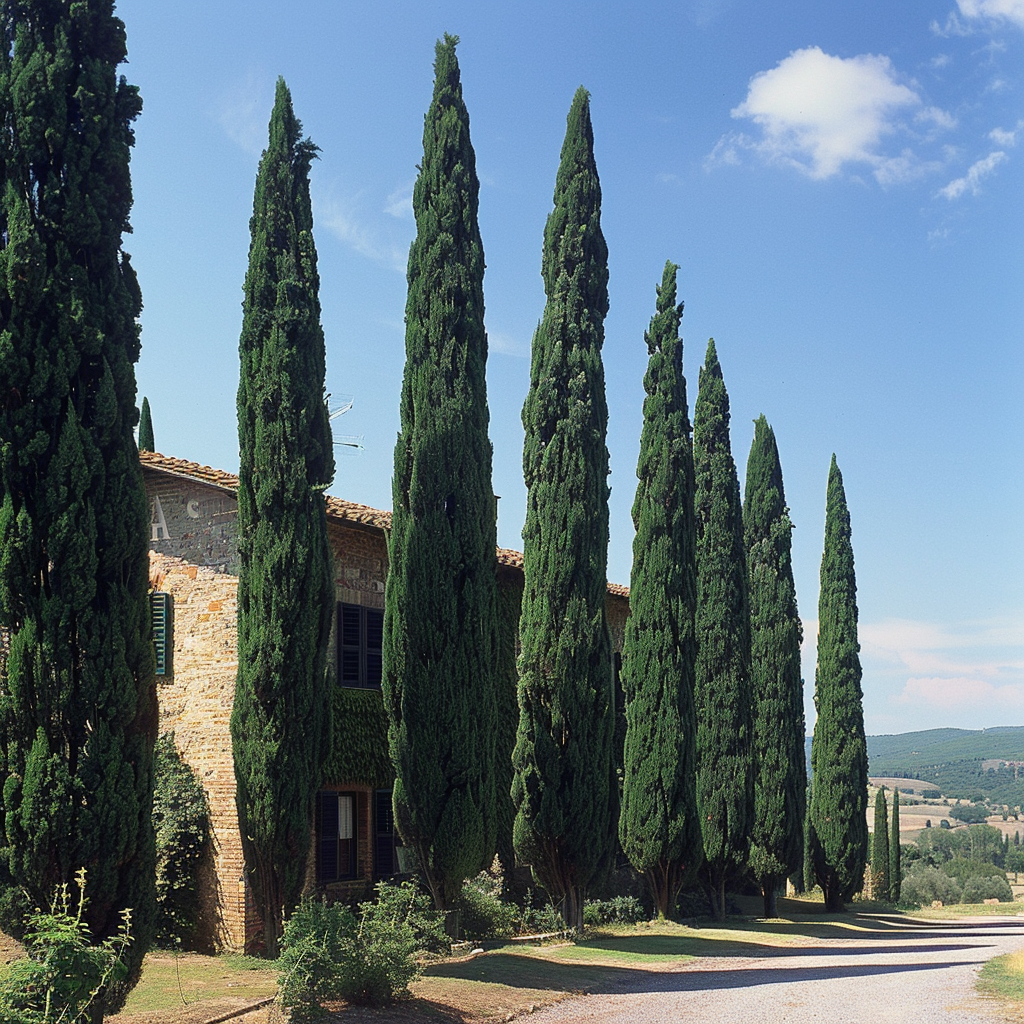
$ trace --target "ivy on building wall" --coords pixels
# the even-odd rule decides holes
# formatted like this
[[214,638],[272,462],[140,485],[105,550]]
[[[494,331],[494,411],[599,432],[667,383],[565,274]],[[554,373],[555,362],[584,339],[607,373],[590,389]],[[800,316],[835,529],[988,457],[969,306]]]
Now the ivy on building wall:
[[324,772],[324,783],[352,783],[384,788],[392,786],[394,774],[388,753],[387,722],[380,691],[375,689],[362,689],[334,686],[333,691],[333,737]]

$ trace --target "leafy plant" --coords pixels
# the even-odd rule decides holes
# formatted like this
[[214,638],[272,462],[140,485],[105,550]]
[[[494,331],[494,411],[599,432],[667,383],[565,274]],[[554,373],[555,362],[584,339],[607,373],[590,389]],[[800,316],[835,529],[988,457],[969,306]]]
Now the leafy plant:
[[1002,902],[1013,902],[1013,894],[1010,886],[1004,875],[977,875],[967,879],[964,883],[961,897],[962,903],[981,903],[986,899],[998,899]]
[[167,733],[160,738],[155,747],[155,783],[153,809],[153,820],[156,842],[156,890],[157,912],[156,942],[161,946],[190,948],[194,943],[200,914],[199,887],[198,883],[200,866],[210,847],[211,829],[208,806],[204,790],[189,766],[182,760],[174,742],[174,733]]
[[24,940],[27,956],[14,961],[0,986],[0,1024],[77,1024],[91,1019],[95,1004],[110,988],[127,980],[129,970],[121,957],[131,942],[130,910],[122,911],[122,923],[116,935],[93,945],[83,914],[86,906],[85,885],[86,875],[83,868],[76,874],[77,902],[73,901],[70,886],[65,882],[56,889],[48,911],[38,910],[29,916]]
[[638,899],[632,896],[617,896],[607,900],[597,900],[587,901],[584,906],[584,921],[586,925],[593,926],[609,923],[618,923],[633,924],[645,919],[644,908]]
[[459,905],[461,930],[466,938],[475,939],[507,937],[515,933],[521,915],[518,907],[501,899],[501,879],[487,872],[483,872],[464,883]]
[[903,902],[915,905],[929,905],[936,900],[945,904],[958,903],[961,898],[961,887],[957,881],[938,869],[930,866],[924,866],[908,874],[903,881],[901,897]]
[[444,932],[442,915],[432,909],[429,898],[421,895],[412,881],[393,886],[383,882],[376,885],[376,899],[360,904],[358,918],[344,905],[309,899],[303,901],[285,925],[280,958],[279,999],[296,1024],[304,1024],[323,1015],[325,1004],[338,1001],[375,1006],[385,1006],[407,992],[409,982],[420,972],[413,955],[418,951],[447,948],[449,941]]

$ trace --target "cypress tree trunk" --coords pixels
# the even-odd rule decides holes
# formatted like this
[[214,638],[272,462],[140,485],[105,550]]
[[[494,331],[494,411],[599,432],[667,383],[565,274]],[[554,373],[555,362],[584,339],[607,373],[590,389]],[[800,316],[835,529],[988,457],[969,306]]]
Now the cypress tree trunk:
[[861,888],[868,847],[866,816],[867,786],[867,753],[864,729],[857,621],[856,587],[849,515],[841,474],[833,454],[828,481],[824,550],[821,568],[815,702],[817,713],[812,750],[813,786],[810,809],[815,874],[825,893],[826,907],[831,911],[843,911],[845,902]]
[[901,855],[899,799],[899,790],[895,789],[893,794],[892,815],[892,822],[889,837],[890,841],[888,887],[888,900],[893,903],[898,903],[901,895],[902,874]]
[[147,398],[143,397],[139,427],[139,434],[138,447],[139,451],[155,452],[155,446],[150,406]]
[[492,863],[498,837],[494,770],[499,643],[496,579],[496,509],[492,483],[485,373],[487,352],[483,295],[484,255],[477,222],[479,188],[455,49],[458,39],[447,35],[436,46],[434,97],[425,119],[423,160],[412,198],[418,233],[409,254],[406,320],[406,362],[401,399],[401,429],[395,449],[394,500],[384,631],[384,696],[389,719],[389,747],[396,774],[394,800],[396,819],[405,842],[415,849],[438,910],[450,910],[466,878]]
[[729,403],[715,346],[711,339],[700,375],[694,434],[697,600],[696,623],[697,651],[695,693],[697,732],[697,796],[705,858],[704,879],[715,918],[725,918],[725,882],[741,870],[747,859],[754,800],[751,743],[750,623],[747,574],[739,486],[729,441]]
[[333,573],[323,494],[334,475],[332,438],[324,392],[325,352],[318,295],[319,282],[309,192],[309,170],[317,148],[302,136],[286,84],[279,78],[269,133],[256,181],[248,271],[245,279],[238,407],[240,458],[238,501],[239,582],[238,587],[238,668],[231,729],[241,835],[256,906],[263,920],[266,954],[276,956],[284,918],[297,903],[304,883],[314,803],[330,736],[330,702],[326,674],[326,653],[334,605]]
[[24,4],[1,0],[0,21],[0,368],[0,626],[7,637],[6,666],[0,666],[0,777],[3,783],[0,862],[4,927],[18,932],[26,905],[47,906],[58,883],[74,884],[76,869],[87,869],[85,922],[95,943],[117,932],[124,909],[133,909],[128,983],[108,989],[94,1016],[117,1009],[138,977],[154,923],[153,748],[156,731],[154,663],[148,603],[148,513],[133,431],[137,420],[134,366],[139,354],[141,293],[122,241],[132,202],[129,169],[132,123],[142,109],[137,90],[116,74],[126,55],[125,29],[108,0]]
[[806,785],[803,692],[800,663],[801,623],[798,616],[791,558],[791,523],[786,505],[778,450],[773,431],[763,415],[755,421],[755,434],[747,464],[743,517],[750,583],[751,655],[753,702],[753,746],[755,807],[751,836],[750,867],[761,888],[766,918],[776,916],[776,889],[802,865]]
[[524,540],[524,592],[522,605],[518,735],[514,755],[515,848],[518,857],[529,864],[554,901],[561,903],[567,927],[582,930],[583,895],[607,868],[614,854],[617,792],[612,783],[612,656],[605,611],[608,522],[607,412],[601,351],[607,307],[607,249],[600,226],[600,189],[594,157],[588,93],[580,87],[572,103],[555,187],[554,208],[546,224],[542,272],[548,302],[533,341],[530,389],[522,412],[525,431],[524,472],[528,493]]
[[646,877],[659,918],[673,917],[676,897],[686,874],[694,874],[702,854],[694,778],[695,736],[693,689],[695,655],[694,620],[696,601],[693,502],[693,462],[679,327],[683,306],[676,304],[676,266],[668,261],[658,293],[657,312],[645,337],[650,358],[645,380],[644,422],[637,473],[639,483],[632,511],[635,529],[630,595],[631,614],[626,623],[621,677],[626,698],[623,792],[618,831],[622,847],[634,869]]
[[875,805],[874,828],[871,845],[871,876],[873,897],[878,900],[887,901],[889,897],[890,882],[889,877],[889,859],[890,855],[888,821],[888,809],[883,787],[876,792]]

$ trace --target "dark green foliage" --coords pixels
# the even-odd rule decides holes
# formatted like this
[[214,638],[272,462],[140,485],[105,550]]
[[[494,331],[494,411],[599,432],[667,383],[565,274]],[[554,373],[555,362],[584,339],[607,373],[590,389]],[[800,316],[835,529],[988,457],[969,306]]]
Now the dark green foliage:
[[[6,671],[0,674],[0,848],[0,889],[27,891],[29,903],[40,907],[83,866],[88,867],[90,893],[83,915],[92,943],[115,936],[123,909],[132,907],[135,941],[127,952],[128,982],[106,996],[105,1010],[113,1010],[137,978],[153,927],[152,749],[156,730],[154,660],[148,603],[147,503],[133,433],[137,420],[134,366],[140,350],[141,291],[122,244],[132,202],[128,157],[142,100],[116,71],[126,56],[126,33],[109,0],[54,0],[27,4],[1,0],[0,5],[0,555],[0,627],[7,636]],[[3,907],[15,911],[19,899],[4,895]]]
[[890,902],[898,903],[901,897],[902,868],[901,859],[900,828],[900,802],[899,791],[894,791],[892,810],[892,818],[889,836],[890,840],[889,863],[888,896]]
[[326,652],[334,604],[333,576],[323,493],[334,475],[332,439],[324,393],[325,353],[318,295],[319,284],[309,191],[309,168],[317,150],[302,134],[285,82],[279,78],[269,135],[256,181],[248,271],[245,279],[238,407],[240,458],[238,501],[239,580],[238,591],[238,670],[231,728],[241,835],[256,904],[264,924],[264,941],[268,954],[275,957],[284,915],[296,905],[304,882],[313,806],[330,737],[330,707],[326,677]]
[[502,878],[489,872],[482,872],[464,884],[459,903],[459,922],[461,935],[468,939],[486,939],[503,938],[515,934],[521,916],[520,909],[516,904],[502,900]]
[[618,830],[622,847],[633,868],[645,876],[659,917],[671,917],[678,892],[687,874],[693,875],[703,854],[695,791],[694,665],[696,654],[694,627],[696,592],[693,498],[693,459],[679,329],[683,306],[676,303],[676,266],[668,261],[658,293],[657,312],[645,337],[650,359],[645,379],[644,422],[637,473],[639,483],[632,509],[635,528],[630,594],[631,616],[626,620],[621,679],[626,698],[623,792]]
[[514,756],[515,848],[520,860],[529,863],[554,902],[560,902],[567,927],[581,930],[584,894],[607,869],[614,852],[617,790],[612,784],[612,654],[605,609],[608,520],[607,410],[601,352],[608,301],[607,247],[600,226],[600,188],[594,156],[588,93],[580,87],[571,105],[554,194],[554,207],[545,227],[542,267],[547,303],[533,340],[530,389],[524,407],[524,474],[528,492],[524,539],[524,592],[522,605],[519,700],[520,717]]
[[484,256],[477,220],[479,186],[455,50],[458,39],[447,35],[436,46],[434,94],[424,125],[424,156],[412,198],[418,233],[409,252],[406,318],[406,359],[401,398],[401,429],[395,448],[392,527],[384,626],[384,697],[389,720],[389,747],[396,774],[394,801],[396,821],[405,842],[414,849],[438,909],[447,909],[457,900],[464,879],[491,865],[497,842],[495,779],[496,685],[507,681],[498,666],[499,638],[496,580],[496,507],[492,484],[485,373],[487,353],[483,291]]
[[957,857],[980,861],[997,862],[1002,855],[1002,838],[999,829],[988,825],[972,825],[954,830],[949,829],[948,825],[944,828],[933,828],[921,833],[917,840],[922,859],[927,863],[937,866]]
[[729,440],[729,403],[713,339],[700,372],[694,430],[695,504],[697,587],[696,639],[697,796],[705,859],[705,882],[715,917],[725,917],[725,884],[746,864],[754,807],[751,722],[752,708],[748,579],[739,486]]
[[517,648],[523,589],[521,575],[508,573],[499,577],[498,598],[499,633],[499,656],[496,680],[496,709],[497,717],[495,763],[494,769],[497,819],[497,853],[506,880],[510,879],[515,863],[513,840],[513,829],[515,810],[511,794],[513,778],[512,760],[519,714],[517,695],[518,683]]
[[987,806],[983,804],[974,805],[972,804],[957,804],[950,808],[949,813],[949,817],[955,820],[970,824],[974,824],[985,823],[989,815],[989,810]]
[[138,447],[139,451],[155,452],[155,444],[150,406],[147,397],[143,397],[139,424]]
[[194,948],[200,914],[199,891],[199,872],[205,858],[209,856],[212,837],[208,806],[204,790],[192,770],[182,759],[175,745],[173,732],[160,737],[155,749],[155,782],[153,816],[156,844],[156,897],[157,903],[156,942],[164,948]]
[[815,703],[817,713],[812,750],[813,791],[811,805],[813,856],[816,876],[824,891],[827,909],[839,910],[861,887],[868,849],[866,814],[867,788],[867,758],[862,705],[861,670],[858,652],[856,586],[849,514],[841,474],[833,454],[828,481],[823,559],[821,564]]
[[890,850],[888,824],[888,809],[884,789],[880,788],[876,794],[874,812],[874,829],[871,842],[871,879],[874,898],[880,900],[888,900],[890,888],[889,867]]
[[776,916],[776,892],[784,878],[802,866],[806,789],[804,717],[800,653],[802,626],[798,615],[791,557],[792,524],[786,504],[778,449],[772,429],[763,415],[755,421],[755,432],[747,464],[743,516],[749,576],[753,709],[753,742],[755,809],[751,836],[750,867],[762,890],[765,917]]
[[331,746],[323,766],[323,779],[367,785],[376,788],[392,788],[394,772],[388,753],[388,723],[380,692],[375,690],[333,686],[331,696],[333,728]]

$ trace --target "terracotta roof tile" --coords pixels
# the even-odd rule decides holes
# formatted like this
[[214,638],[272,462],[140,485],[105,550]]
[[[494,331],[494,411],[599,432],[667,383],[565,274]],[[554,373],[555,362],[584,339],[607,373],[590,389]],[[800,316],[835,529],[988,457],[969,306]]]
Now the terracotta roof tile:
[[[152,452],[140,451],[139,455],[143,468],[166,473],[171,475],[204,483],[232,492],[237,492],[239,481],[237,475],[193,462]],[[325,494],[327,516],[331,519],[357,523],[383,530],[391,529],[391,512],[376,509]],[[521,552],[511,549],[497,548],[497,557],[500,564],[521,569],[523,565],[523,556]],[[628,598],[629,588],[619,584],[608,583],[608,593],[614,596]]]

